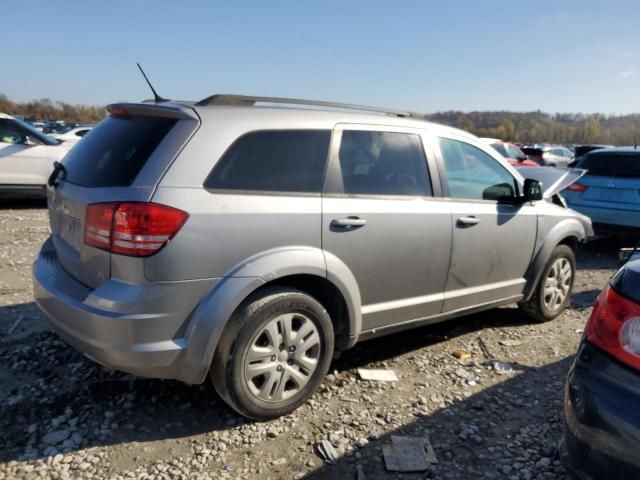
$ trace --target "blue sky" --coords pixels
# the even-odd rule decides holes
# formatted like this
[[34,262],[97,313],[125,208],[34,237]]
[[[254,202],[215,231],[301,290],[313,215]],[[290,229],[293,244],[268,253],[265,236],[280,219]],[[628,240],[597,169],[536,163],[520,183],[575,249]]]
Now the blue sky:
[[6,4],[2,16],[3,50],[0,92],[18,101],[45,97],[75,103],[96,104],[148,98],[149,93],[134,64],[140,61],[161,95],[171,98],[200,99],[214,92],[299,97],[379,105],[420,111],[504,109],[517,111],[540,109],[551,112],[640,112],[640,5],[634,0],[444,1],[243,1],[225,2],[180,0],[32,1]]

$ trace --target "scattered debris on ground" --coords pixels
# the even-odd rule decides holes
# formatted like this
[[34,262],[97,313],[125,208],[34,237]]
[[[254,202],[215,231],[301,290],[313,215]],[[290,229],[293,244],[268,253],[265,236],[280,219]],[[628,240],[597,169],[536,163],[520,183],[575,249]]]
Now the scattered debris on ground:
[[357,372],[361,380],[375,381],[384,382],[397,382],[398,378],[396,374],[393,370],[377,369],[369,369],[359,368]]

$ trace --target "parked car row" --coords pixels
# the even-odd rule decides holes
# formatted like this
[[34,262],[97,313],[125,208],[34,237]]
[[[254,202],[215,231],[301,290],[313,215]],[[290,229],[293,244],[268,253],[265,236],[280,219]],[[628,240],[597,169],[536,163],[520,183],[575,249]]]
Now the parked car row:
[[504,157],[508,159],[513,165],[526,166],[546,166],[567,168],[573,162],[575,157],[574,152],[563,146],[559,145],[537,144],[522,144],[518,145],[498,139],[488,138],[481,139],[490,145]]
[[555,167],[560,167],[567,168],[574,159],[574,153],[566,147],[559,145],[546,145],[535,144],[531,145],[526,145],[522,146],[522,151],[531,159],[540,165]]
[[576,168],[585,170],[586,174],[577,182],[567,187],[563,195],[570,207],[590,217],[598,229],[602,231],[629,231],[640,235],[640,150],[634,147],[619,147],[593,150],[583,156],[576,164]]
[[74,145],[91,130],[92,126],[82,126],[58,135],[46,135],[29,124],[12,116],[0,113],[0,195],[21,197],[34,196],[42,196],[46,194],[44,187],[54,167],[54,162],[60,162]]

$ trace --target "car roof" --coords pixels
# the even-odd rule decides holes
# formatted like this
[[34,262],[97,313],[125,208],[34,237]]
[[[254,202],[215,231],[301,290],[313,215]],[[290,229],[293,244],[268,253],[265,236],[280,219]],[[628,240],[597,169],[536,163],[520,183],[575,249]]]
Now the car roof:
[[640,155],[640,149],[633,146],[620,146],[622,147],[617,147],[601,148],[590,151],[584,155],[597,155],[611,153],[635,153]]
[[279,123],[285,121],[295,115],[297,121],[306,123],[314,128],[331,128],[338,123],[349,123],[425,129],[443,134],[449,134],[477,141],[477,137],[463,130],[427,121],[423,114],[383,108],[327,102],[281,98],[243,96],[240,95],[213,95],[197,102],[185,100],[171,100],[157,104],[152,100],[144,101],[143,105],[156,105],[168,108],[183,109],[187,107],[194,110],[204,120],[208,117],[226,116],[240,121],[243,117]]
[[0,112],[0,118],[11,119],[13,119],[13,117],[7,114]]

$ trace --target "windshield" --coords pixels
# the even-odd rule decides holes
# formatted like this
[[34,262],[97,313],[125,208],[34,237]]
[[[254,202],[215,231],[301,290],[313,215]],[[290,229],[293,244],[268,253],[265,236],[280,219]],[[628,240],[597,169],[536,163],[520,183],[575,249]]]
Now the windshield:
[[27,137],[33,140],[35,140],[46,145],[57,145],[61,142],[37,130],[27,123],[17,119],[18,118],[0,118],[0,129],[4,132],[3,135],[2,141],[9,143],[24,143],[27,141]]
[[42,143],[46,145],[59,145],[60,141],[49,136],[36,129],[29,124],[23,121],[13,118],[9,119],[0,119],[0,120],[8,122],[12,124],[18,130],[25,135]]

